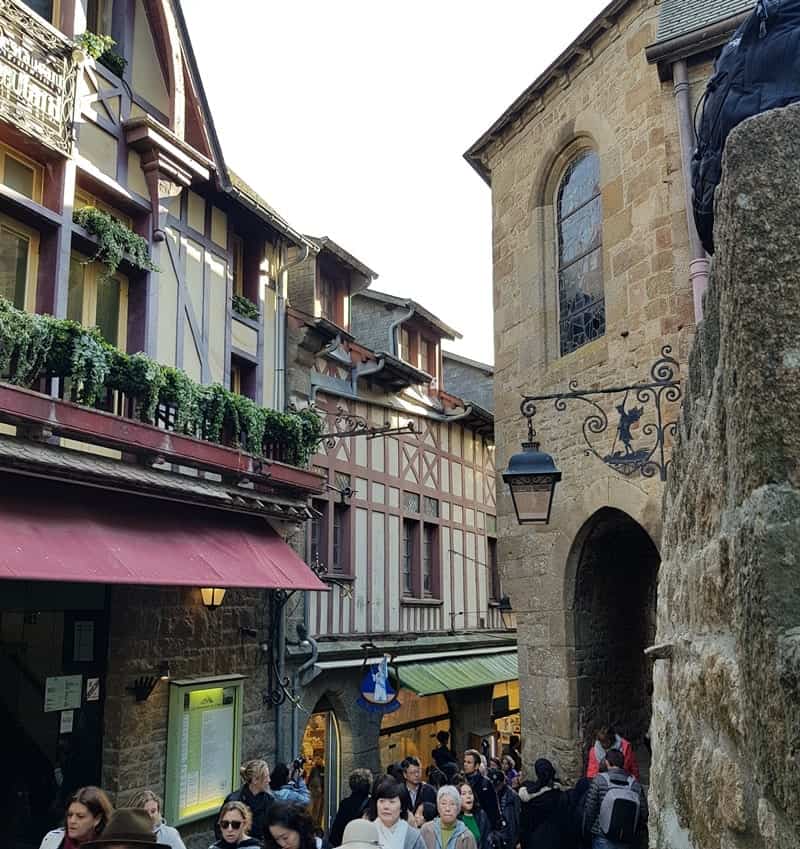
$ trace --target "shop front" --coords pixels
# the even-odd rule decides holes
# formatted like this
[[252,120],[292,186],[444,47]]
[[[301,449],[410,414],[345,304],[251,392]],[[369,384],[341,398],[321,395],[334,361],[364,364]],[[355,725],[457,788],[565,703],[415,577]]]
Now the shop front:
[[309,718],[302,738],[300,755],[304,761],[303,767],[304,775],[311,797],[310,811],[315,826],[327,831],[335,814],[338,801],[341,797],[341,742],[338,722],[333,708],[323,699]]
[[402,708],[394,712],[384,715],[381,723],[380,738],[380,762],[386,765],[401,761],[406,757],[413,756],[418,758],[424,773],[433,762],[432,751],[437,745],[436,734],[441,731],[450,731],[450,710],[446,697],[442,694],[419,696],[410,689],[401,688],[397,696]]

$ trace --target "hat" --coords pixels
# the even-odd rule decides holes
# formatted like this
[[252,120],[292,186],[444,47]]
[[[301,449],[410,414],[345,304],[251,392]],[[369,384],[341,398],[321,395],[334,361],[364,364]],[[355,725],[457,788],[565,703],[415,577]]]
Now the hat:
[[379,845],[378,832],[375,823],[364,819],[357,819],[351,821],[345,828],[340,849],[372,849],[376,849]]
[[93,840],[85,843],[83,849],[93,849],[113,844],[136,846],[147,846],[153,849],[171,849],[165,844],[159,844],[153,831],[151,818],[143,808],[120,808],[113,812],[103,832]]

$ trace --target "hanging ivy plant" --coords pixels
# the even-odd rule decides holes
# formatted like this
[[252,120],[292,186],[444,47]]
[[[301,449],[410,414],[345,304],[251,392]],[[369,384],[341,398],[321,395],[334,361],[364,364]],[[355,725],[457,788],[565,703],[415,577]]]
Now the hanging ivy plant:
[[175,412],[175,429],[179,432],[195,436],[200,436],[198,395],[199,386],[183,371],[172,367],[162,367],[164,378],[164,383],[159,396],[159,402],[174,408]]
[[110,367],[107,382],[109,388],[120,391],[136,401],[136,412],[139,420],[153,424],[155,415],[159,400],[159,395],[166,382],[165,369],[141,352],[132,355],[128,355],[109,346]]
[[96,402],[105,382],[110,370],[110,359],[106,344],[98,332],[83,332],[76,340],[72,356],[72,371],[71,376],[74,381],[72,391],[73,399],[92,407]]
[[97,61],[117,76],[122,78],[128,62],[123,56],[111,49],[106,49],[100,56]]
[[85,31],[76,37],[75,41],[85,52],[90,57],[97,60],[107,51],[111,50],[116,44],[115,40],[107,35],[99,35],[89,31]]
[[260,316],[260,312],[259,308],[254,302],[242,295],[235,293],[232,297],[232,307],[235,312],[244,317],[257,321]]
[[106,278],[112,277],[117,271],[122,260],[126,256],[133,266],[144,271],[159,271],[150,259],[148,242],[116,218],[100,209],[90,206],[74,210],[73,221],[98,239],[98,248],[92,259],[100,262],[106,266]]

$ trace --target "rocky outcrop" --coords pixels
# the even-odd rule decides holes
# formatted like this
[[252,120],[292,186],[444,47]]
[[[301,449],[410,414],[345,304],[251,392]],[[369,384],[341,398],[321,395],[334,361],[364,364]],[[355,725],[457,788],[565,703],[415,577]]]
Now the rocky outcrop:
[[797,849],[800,845],[800,168],[800,105],[753,117],[736,129],[727,142],[723,180],[717,194],[717,252],[704,315],[691,358],[665,505],[656,642],[674,644],[672,659],[655,661],[654,692],[651,845],[664,849]]

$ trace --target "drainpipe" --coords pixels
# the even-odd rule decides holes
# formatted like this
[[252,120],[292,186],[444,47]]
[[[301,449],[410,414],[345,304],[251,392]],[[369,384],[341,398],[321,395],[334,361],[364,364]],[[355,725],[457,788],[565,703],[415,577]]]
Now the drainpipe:
[[395,357],[399,357],[399,347],[397,333],[399,326],[414,315],[416,309],[410,302],[406,302],[405,306],[408,311],[407,313],[402,315],[390,325],[389,331],[392,348],[392,353]]
[[275,377],[274,408],[280,412],[284,409],[287,395],[286,390],[287,339],[286,326],[286,310],[288,283],[288,270],[302,263],[308,258],[310,251],[309,244],[304,244],[297,257],[290,262],[284,262],[276,272],[276,284],[278,288],[276,303],[275,361]]
[[[311,653],[308,659],[300,666],[293,671],[292,678],[292,690],[295,695],[295,697],[299,699],[298,693],[302,674],[312,668],[317,661],[319,649],[317,641],[312,636],[308,636],[299,643],[299,647],[304,647],[309,649]],[[292,757],[296,756],[299,752],[299,707],[297,703],[293,704],[291,723]]]
[[681,164],[684,186],[686,214],[691,255],[689,270],[693,293],[695,322],[700,323],[703,318],[702,297],[708,285],[710,261],[702,244],[696,228],[692,208],[691,164],[695,140],[695,133],[692,118],[687,64],[685,60],[677,60],[672,67],[681,154]]

